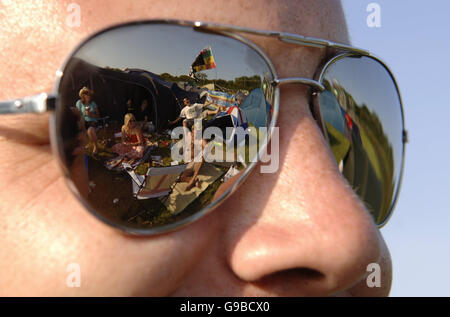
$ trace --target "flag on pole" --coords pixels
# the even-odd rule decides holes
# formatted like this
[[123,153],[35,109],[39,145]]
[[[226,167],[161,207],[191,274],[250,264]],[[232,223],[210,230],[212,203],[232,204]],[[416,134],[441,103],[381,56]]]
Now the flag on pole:
[[212,52],[212,50],[210,46],[209,45],[203,49],[197,56],[193,63],[192,63],[189,75],[190,76],[192,77],[197,72],[205,70],[212,69],[216,68],[216,66]]

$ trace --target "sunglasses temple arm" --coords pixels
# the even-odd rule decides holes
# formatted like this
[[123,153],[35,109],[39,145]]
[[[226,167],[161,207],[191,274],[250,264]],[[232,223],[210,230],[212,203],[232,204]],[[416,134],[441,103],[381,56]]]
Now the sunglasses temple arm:
[[4,101],[0,101],[0,114],[8,114],[31,113],[42,113],[54,109],[55,102],[56,98],[54,96],[50,96],[45,93],[40,93],[42,94],[26,97],[19,99]]

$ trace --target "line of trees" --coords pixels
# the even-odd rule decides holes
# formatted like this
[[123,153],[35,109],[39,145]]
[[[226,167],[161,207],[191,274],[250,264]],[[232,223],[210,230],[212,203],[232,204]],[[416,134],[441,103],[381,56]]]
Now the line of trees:
[[217,79],[208,79],[207,74],[203,73],[196,73],[197,81],[190,77],[186,75],[174,76],[168,73],[163,73],[158,75],[165,80],[171,82],[187,82],[192,85],[201,86],[212,83],[221,87],[227,90],[236,91],[241,90],[245,90],[250,91],[256,88],[260,88],[262,84],[260,76],[256,75],[250,77],[246,76],[238,77],[233,80]]

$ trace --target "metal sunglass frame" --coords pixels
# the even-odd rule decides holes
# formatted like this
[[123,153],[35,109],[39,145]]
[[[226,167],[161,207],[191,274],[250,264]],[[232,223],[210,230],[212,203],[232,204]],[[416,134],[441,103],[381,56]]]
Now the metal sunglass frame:
[[[408,140],[406,130],[404,126],[404,112],[400,93],[394,77],[385,63],[365,50],[348,45],[317,38],[282,32],[261,30],[250,28],[204,22],[164,19],[166,20],[146,20],[130,22],[111,26],[93,34],[81,42],[68,56],[56,74],[56,78],[52,94],[41,93],[37,95],[6,101],[0,101],[0,114],[41,113],[52,111],[49,128],[53,153],[57,156],[59,164],[62,170],[69,188],[82,204],[99,219],[120,230],[128,233],[142,235],[153,235],[171,232],[194,222],[214,209],[234,192],[238,186],[242,183],[258,162],[250,163],[235,183],[229,188],[216,200],[194,214],[174,223],[147,229],[131,228],[112,222],[101,215],[88,204],[80,195],[71,179],[63,163],[56,134],[55,111],[59,104],[58,91],[63,72],[70,58],[87,42],[101,34],[117,28],[134,25],[163,24],[177,25],[192,28],[198,31],[217,34],[232,38],[254,49],[265,61],[273,77],[272,84],[274,88],[272,119],[269,126],[269,132],[276,125],[279,108],[279,87],[288,84],[299,84],[309,86],[311,90],[311,107],[316,120],[324,133],[321,118],[316,117],[319,112],[319,94],[326,89],[321,82],[324,73],[328,66],[344,55],[368,56],[374,59],[384,66],[392,78],[399,96],[402,117],[403,143],[401,168],[397,188],[389,211],[383,223],[379,224],[379,228],[385,225],[389,219],[396,204],[402,179],[404,166],[405,146]],[[273,38],[287,43],[321,49],[331,49],[335,53],[332,57],[328,57],[318,69],[314,78],[295,77],[279,78],[271,61],[265,52],[255,44],[239,33]],[[258,154],[265,150],[272,134],[269,133]]]

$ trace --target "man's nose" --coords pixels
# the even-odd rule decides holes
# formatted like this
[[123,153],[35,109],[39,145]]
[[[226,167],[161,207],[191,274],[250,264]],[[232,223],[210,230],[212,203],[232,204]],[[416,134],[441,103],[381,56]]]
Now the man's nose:
[[367,266],[371,263],[377,262],[380,256],[380,236],[368,211],[340,174],[332,156],[312,116],[303,116],[295,125],[280,127],[280,167],[277,174],[262,174],[256,170],[225,206],[230,220],[226,233],[228,263],[235,275],[243,281],[284,295],[329,295],[350,287],[363,279],[367,273]]

